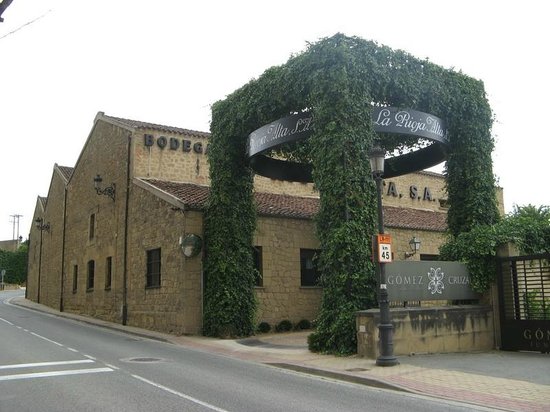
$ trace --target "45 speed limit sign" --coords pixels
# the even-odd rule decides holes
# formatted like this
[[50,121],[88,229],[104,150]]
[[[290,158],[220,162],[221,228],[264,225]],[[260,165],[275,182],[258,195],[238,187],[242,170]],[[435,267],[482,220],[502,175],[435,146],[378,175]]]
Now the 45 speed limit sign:
[[391,242],[391,236],[386,234],[380,234],[376,237],[378,237],[378,261],[384,263],[392,263]]

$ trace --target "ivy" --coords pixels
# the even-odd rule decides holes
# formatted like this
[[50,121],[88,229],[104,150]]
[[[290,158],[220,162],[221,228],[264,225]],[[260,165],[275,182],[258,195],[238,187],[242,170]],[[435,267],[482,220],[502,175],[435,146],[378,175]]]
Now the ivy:
[[550,253],[550,209],[546,206],[537,207],[529,205],[515,208],[514,212],[492,225],[478,225],[467,232],[463,232],[450,238],[440,249],[441,259],[465,262],[470,273],[472,288],[479,292],[486,292],[494,281],[496,270],[496,257],[499,246],[509,243],[516,244],[521,253],[531,254]]
[[213,105],[209,157],[212,188],[205,218],[206,264],[204,333],[213,337],[253,334],[255,308],[251,246],[255,223],[252,176],[245,153],[246,138],[251,132],[269,122],[300,110],[310,109],[315,120],[315,130],[307,141],[280,149],[276,155],[312,163],[314,184],[320,193],[320,209],[316,219],[316,233],[321,246],[319,264],[324,292],[316,330],[310,337],[310,348],[315,351],[348,354],[356,351],[355,311],[376,307],[376,277],[372,260],[371,239],[376,230],[376,193],[368,163],[368,151],[375,139],[381,139],[386,151],[405,150],[418,144],[414,139],[375,134],[371,122],[372,103],[412,108],[431,113],[448,121],[452,140],[447,171],[450,204],[449,225],[453,234],[481,223],[496,221],[498,215],[494,198],[494,182],[490,157],[493,143],[490,136],[491,114],[481,82],[399,51],[357,38],[337,34],[309,45],[306,51],[290,58],[286,64],[268,69],[264,74]]

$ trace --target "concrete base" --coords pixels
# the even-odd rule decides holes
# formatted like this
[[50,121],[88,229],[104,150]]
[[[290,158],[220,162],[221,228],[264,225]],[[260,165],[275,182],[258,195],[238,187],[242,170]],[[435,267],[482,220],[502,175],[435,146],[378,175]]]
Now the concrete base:
[[[475,305],[465,306],[448,306],[421,308],[397,308],[391,309],[391,317],[394,328],[393,336],[394,356],[425,353],[441,353],[464,352],[492,350],[495,346],[494,335],[493,313],[491,306]],[[358,312],[356,317],[358,345],[357,349],[360,356],[375,359],[378,355],[378,325],[380,317],[379,309],[372,309]]]

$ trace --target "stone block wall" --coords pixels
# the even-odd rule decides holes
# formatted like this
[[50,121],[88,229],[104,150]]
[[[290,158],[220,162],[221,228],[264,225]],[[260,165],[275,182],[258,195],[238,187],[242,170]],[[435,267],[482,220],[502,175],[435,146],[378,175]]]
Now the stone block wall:
[[[65,310],[89,315],[117,322],[121,321],[123,275],[124,261],[125,211],[127,184],[127,168],[129,131],[102,121],[97,120],[76,164],[75,169],[68,185],[67,201],[64,275],[64,302]],[[99,185],[103,189],[114,184],[116,187],[115,200],[105,195],[98,195],[94,187],[94,177],[99,174],[103,180]],[[105,288],[105,279],[108,257],[112,257],[112,283],[110,288]],[[87,288],[88,270],[88,262],[93,260],[95,264],[93,288]]]
[[316,318],[320,307],[322,292],[321,287],[302,287],[300,272],[300,249],[319,249],[319,244],[315,234],[315,226],[313,221],[294,219],[267,217],[259,217],[256,232],[254,236],[254,246],[262,246],[263,278],[263,286],[255,289],[259,301],[258,322],[267,322],[274,326],[282,320],[287,319],[295,323],[303,319],[311,321]]
[[[404,356],[412,354],[465,352],[490,350],[495,347],[494,334],[493,312],[490,306],[473,305],[469,306],[458,306],[419,308],[407,308],[391,309],[391,317],[394,328],[393,341],[395,356]],[[375,359],[378,355],[378,325],[380,321],[379,309],[371,309],[358,312],[356,318],[358,345],[357,349],[360,356]]]
[[[58,309],[60,307],[61,291],[62,261],[62,248],[60,247],[63,241],[65,182],[59,171],[54,168],[46,208],[43,215],[43,224],[49,224],[49,229],[42,231],[42,253],[40,273],[40,298],[39,303]],[[35,227],[36,232],[36,237],[40,238],[40,231]]]
[[[199,334],[202,327],[202,254],[195,257],[186,258],[180,247],[180,239],[188,234],[195,234],[203,238],[202,213],[195,211],[182,211],[144,189],[133,185],[128,225],[132,229],[129,233],[128,246],[128,324],[174,334]],[[161,248],[161,287],[146,288],[147,250]]]

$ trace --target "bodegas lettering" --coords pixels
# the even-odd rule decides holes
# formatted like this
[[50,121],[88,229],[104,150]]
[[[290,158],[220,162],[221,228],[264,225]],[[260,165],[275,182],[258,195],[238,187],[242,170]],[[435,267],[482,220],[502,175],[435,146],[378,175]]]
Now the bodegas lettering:
[[173,137],[169,137],[161,136],[155,139],[153,135],[148,134],[144,134],[144,146],[149,147],[156,145],[161,149],[165,149],[167,146],[169,150],[176,151],[180,149],[184,152],[193,152],[199,154],[207,154],[208,150],[208,145],[205,146],[202,142],[193,142],[189,140],[184,139],[180,139]]

